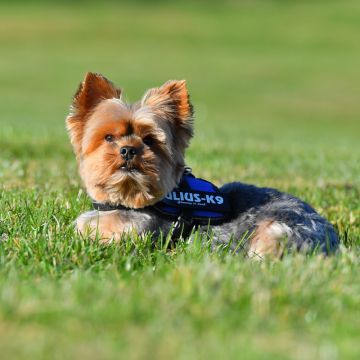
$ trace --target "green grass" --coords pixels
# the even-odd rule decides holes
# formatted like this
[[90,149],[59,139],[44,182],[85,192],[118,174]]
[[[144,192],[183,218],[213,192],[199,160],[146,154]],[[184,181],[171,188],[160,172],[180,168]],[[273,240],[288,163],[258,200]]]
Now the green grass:
[[[225,2],[201,2],[196,6],[189,2],[169,4],[161,1],[151,5],[147,2],[101,5],[28,3],[0,4],[0,351],[2,358],[174,359],[264,358],[283,359],[359,359],[360,303],[360,222],[360,141],[359,101],[360,95],[360,5],[358,1],[259,1]],[[90,208],[90,203],[81,186],[64,125],[71,97],[85,72],[90,70],[101,72],[124,88],[129,99],[137,100],[146,89],[172,78],[186,78],[196,110],[196,135],[187,154],[187,162],[199,176],[221,183],[236,180],[275,187],[304,198],[337,227],[342,243],[341,252],[329,258],[289,256],[282,261],[252,262],[220,248],[212,252],[198,242],[180,246],[173,252],[165,252],[159,240],[153,250],[149,238],[141,240],[134,235],[119,244],[106,247],[79,237],[73,231],[73,221],[80,212]]]

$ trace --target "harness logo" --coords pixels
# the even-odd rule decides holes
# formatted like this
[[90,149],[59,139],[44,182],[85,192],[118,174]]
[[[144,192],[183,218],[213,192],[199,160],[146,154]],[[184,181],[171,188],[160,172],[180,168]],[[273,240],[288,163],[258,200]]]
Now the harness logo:
[[169,200],[175,201],[179,204],[184,204],[200,206],[206,206],[207,204],[216,205],[221,205],[224,203],[224,199],[222,196],[216,195],[207,194],[203,194],[203,196],[199,193],[187,192],[177,191],[173,191],[164,197]]

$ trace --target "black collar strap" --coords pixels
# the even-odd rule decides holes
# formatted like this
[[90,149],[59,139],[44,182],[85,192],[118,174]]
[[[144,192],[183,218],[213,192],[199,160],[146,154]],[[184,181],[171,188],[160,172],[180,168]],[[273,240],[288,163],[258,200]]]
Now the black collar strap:
[[96,210],[100,211],[104,211],[123,210],[133,210],[130,208],[128,208],[122,205],[115,205],[108,203],[101,203],[94,201],[92,201],[93,208]]

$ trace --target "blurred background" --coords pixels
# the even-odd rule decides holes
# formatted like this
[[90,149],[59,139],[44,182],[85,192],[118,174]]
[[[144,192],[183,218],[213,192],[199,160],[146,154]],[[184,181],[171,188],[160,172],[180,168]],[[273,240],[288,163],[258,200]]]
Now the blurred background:
[[[3,182],[13,183],[16,170],[29,183],[34,175],[58,185],[65,172],[72,180],[77,172],[63,123],[73,95],[87,71],[100,72],[124,89],[128,101],[137,101],[147,88],[160,85],[168,79],[186,79],[196,113],[196,135],[188,154],[188,162],[200,175],[220,182],[240,179],[293,191],[300,195],[306,186],[330,184],[352,186],[359,181],[360,127],[359,115],[360,83],[360,2],[355,0],[333,1],[250,0],[246,1],[102,1],[2,1],[0,7],[0,151],[4,160],[0,166]],[[30,160],[48,158],[45,166]]]
[[[118,1],[0,1],[0,353],[3,358],[41,359],[56,358],[117,359],[121,353],[124,358],[189,359],[249,358],[296,359],[359,359],[359,335],[360,153],[360,0]],[[74,232],[73,221],[82,212],[90,209],[92,204],[82,188],[64,122],[73,96],[86,71],[100,72],[124,89],[128,101],[137,101],[148,88],[160,85],[170,79],[186,79],[196,113],[195,136],[185,158],[197,175],[219,184],[235,180],[275,187],[301,197],[334,224],[347,250],[329,259],[290,257],[282,261],[254,264],[239,257],[200,250],[199,244],[170,252],[133,246],[133,240],[109,247],[79,239]]]

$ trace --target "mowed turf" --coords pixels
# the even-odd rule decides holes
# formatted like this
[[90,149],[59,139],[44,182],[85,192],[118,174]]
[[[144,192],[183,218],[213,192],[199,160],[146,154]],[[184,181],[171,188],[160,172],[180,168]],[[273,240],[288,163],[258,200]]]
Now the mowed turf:
[[[247,1],[222,4],[207,2],[194,6],[189,1],[175,4],[142,2],[125,4],[51,5],[44,3],[0,4],[0,352],[2,358],[175,359],[236,359],[240,358],[303,359],[359,359],[360,308],[359,255],[360,238],[359,209],[360,181],[360,106],[360,3],[355,1]],[[133,234],[121,243],[105,247],[78,236],[73,229],[73,221],[80,212],[91,208],[77,175],[75,162],[64,127],[64,120],[73,94],[86,71],[101,72],[123,88],[129,101],[138,100],[147,88],[159,85],[169,79],[186,79],[196,112],[195,137],[187,154],[187,163],[197,175],[219,183],[237,180],[275,187],[294,194],[308,201],[338,229],[342,244],[338,254],[327,259],[292,255],[280,261],[252,262],[223,248],[212,251],[197,238],[193,244],[183,244],[171,253],[164,249],[165,239],[157,239],[154,250],[149,236],[142,240]]]

